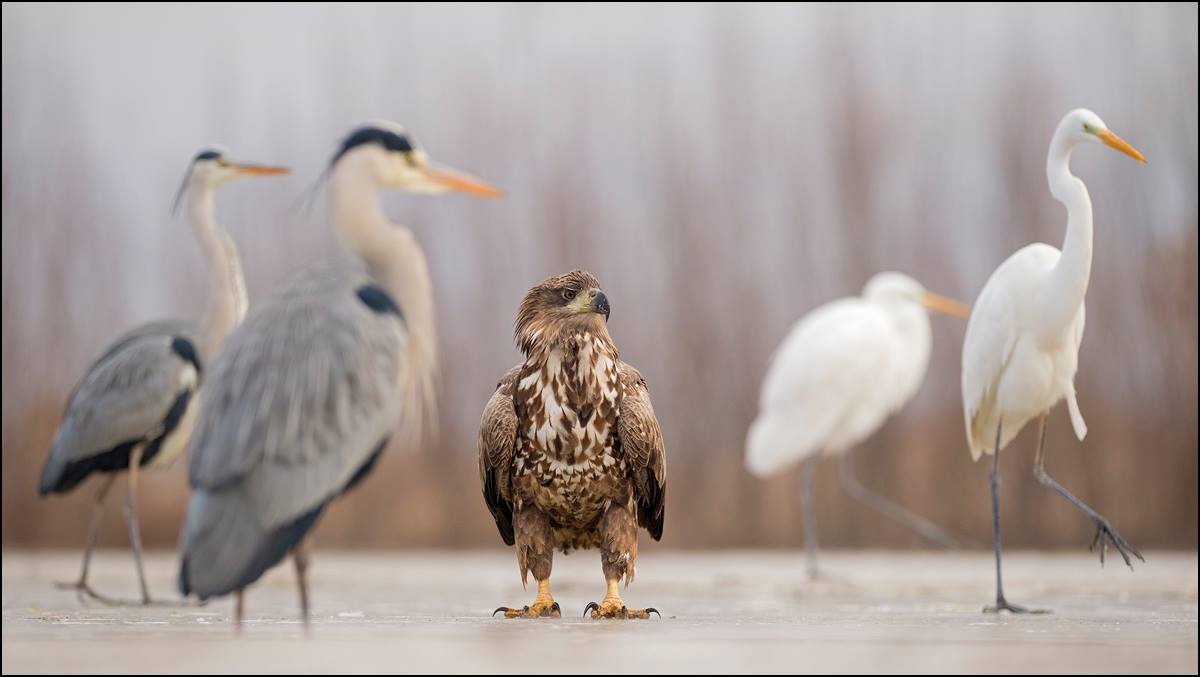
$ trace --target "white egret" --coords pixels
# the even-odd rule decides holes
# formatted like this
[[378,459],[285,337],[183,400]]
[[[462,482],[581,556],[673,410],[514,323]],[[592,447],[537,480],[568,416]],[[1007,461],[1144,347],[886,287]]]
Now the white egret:
[[924,377],[930,356],[931,334],[927,309],[967,318],[969,308],[958,302],[926,291],[919,282],[898,272],[877,273],[865,286],[862,297],[843,298],[818,307],[799,320],[777,350],[762,385],[759,416],[752,425],[747,438],[746,465],[758,477],[770,475],[802,460],[801,493],[805,516],[805,538],[809,576],[817,576],[815,519],[811,499],[811,475],[822,453],[843,455],[841,466],[842,485],[851,496],[933,540],[952,547],[957,540],[934,525],[870,491],[854,479],[846,451],[875,432],[886,419],[914,396]]
[[962,388],[966,431],[972,457],[977,461],[984,452],[994,454],[989,480],[992,499],[994,547],[996,562],[996,604],[984,611],[1029,611],[1005,601],[1002,585],[998,485],[998,453],[1034,416],[1039,418],[1039,442],[1034,468],[1035,477],[1084,512],[1097,525],[1092,547],[1099,547],[1102,565],[1109,540],[1132,569],[1130,554],[1145,561],[1112,527],[1110,523],[1052,479],[1045,470],[1045,431],[1047,414],[1059,401],[1066,399],[1074,432],[1081,441],[1087,433],[1073,384],[1085,319],[1084,298],[1088,286],[1092,257],[1093,227],[1091,202],[1084,183],[1069,172],[1070,153],[1080,144],[1102,143],[1145,163],[1140,153],[1110,130],[1094,112],[1075,108],[1060,121],[1051,141],[1045,167],[1051,194],[1067,208],[1068,220],[1062,251],[1042,242],[1028,245],[1012,255],[994,271],[977,298],[966,332],[962,357]]

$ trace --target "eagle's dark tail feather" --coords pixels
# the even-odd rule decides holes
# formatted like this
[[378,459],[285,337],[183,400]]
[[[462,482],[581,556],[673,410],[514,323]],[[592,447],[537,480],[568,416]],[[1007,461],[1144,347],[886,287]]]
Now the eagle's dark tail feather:
[[511,546],[515,544],[515,536],[513,526],[513,518],[512,507],[500,494],[495,472],[486,472],[484,480],[484,493],[485,501],[496,522],[498,530],[505,544]]

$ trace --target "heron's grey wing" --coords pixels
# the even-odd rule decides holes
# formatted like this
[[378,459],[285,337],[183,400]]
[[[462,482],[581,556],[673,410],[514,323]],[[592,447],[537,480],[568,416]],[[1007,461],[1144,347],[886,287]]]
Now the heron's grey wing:
[[659,424],[653,410],[646,381],[634,367],[622,361],[619,372],[624,392],[617,425],[619,440],[635,482],[635,495],[637,502],[638,523],[657,541],[662,537],[665,515],[666,473],[665,446]]
[[514,451],[518,422],[513,400],[513,393],[522,365],[517,365],[508,371],[497,385],[485,408],[481,422],[478,441],[480,476],[485,502],[494,518],[503,541],[508,545],[514,545],[513,512],[511,489],[511,462]]
[[[118,338],[89,369],[70,397],[39,482],[39,493],[67,492],[94,471],[127,468],[130,450],[137,444],[159,441],[177,425],[197,387],[202,367],[190,327],[182,323],[165,321],[140,326]],[[142,460],[147,461],[159,446],[155,445]]]
[[360,479],[371,468],[399,414],[402,400],[401,373],[406,363],[408,340],[403,318],[386,294],[357,273],[335,270],[312,271],[252,311],[243,324],[227,338],[206,379],[189,450],[189,478],[193,491],[183,535],[181,587],[204,597],[226,593],[246,585],[279,560],[311,527],[325,505]]

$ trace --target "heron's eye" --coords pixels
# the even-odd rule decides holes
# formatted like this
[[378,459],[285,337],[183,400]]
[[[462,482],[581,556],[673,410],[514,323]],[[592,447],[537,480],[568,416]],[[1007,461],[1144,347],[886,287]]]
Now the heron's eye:
[[575,290],[569,288],[562,291],[562,297],[567,301],[571,301],[576,297],[577,293]]
[[416,168],[418,167],[418,162],[414,154],[410,152],[402,154],[409,167]]
[[219,166],[223,167],[227,167],[231,164],[226,158],[222,157],[217,157],[216,162]]

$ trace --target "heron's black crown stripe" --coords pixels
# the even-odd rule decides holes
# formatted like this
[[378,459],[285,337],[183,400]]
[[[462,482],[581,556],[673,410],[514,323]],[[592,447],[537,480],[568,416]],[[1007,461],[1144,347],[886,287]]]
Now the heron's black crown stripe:
[[394,314],[402,320],[404,319],[401,311],[389,295],[381,288],[375,285],[370,284],[366,284],[361,286],[356,290],[356,294],[360,300],[372,310],[377,313],[382,314],[390,313]]
[[191,341],[186,338],[179,336],[175,336],[172,341],[171,346],[172,351],[184,360],[191,363],[194,367],[198,375],[202,373],[202,366],[195,347]]
[[387,150],[399,152],[410,152],[414,149],[407,136],[375,127],[364,127],[355,131],[344,140],[340,148],[331,161],[330,165],[336,164],[345,153],[356,147],[368,144],[378,144]]
[[193,162],[197,162],[203,160],[214,160],[221,157],[221,153],[211,149],[209,150],[205,150],[196,155]]

